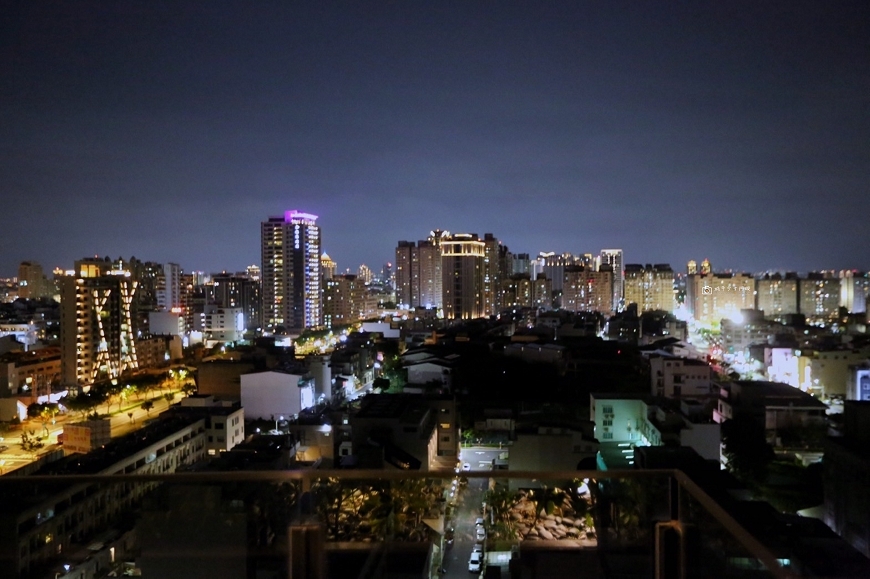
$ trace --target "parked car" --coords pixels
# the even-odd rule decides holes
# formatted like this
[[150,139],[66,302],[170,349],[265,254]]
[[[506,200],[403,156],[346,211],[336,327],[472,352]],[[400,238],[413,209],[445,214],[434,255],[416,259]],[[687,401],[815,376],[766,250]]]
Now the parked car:
[[473,545],[472,553],[478,552],[476,553],[482,553],[483,551],[483,544],[478,542]]
[[478,517],[475,521],[475,526],[483,526],[484,524],[484,520],[482,517]]
[[472,552],[471,556],[469,560],[468,567],[469,572],[480,573],[482,569],[482,554],[478,552]]
[[485,540],[486,536],[486,531],[484,527],[482,526],[477,526],[475,530],[475,536],[477,540],[477,541],[481,541]]

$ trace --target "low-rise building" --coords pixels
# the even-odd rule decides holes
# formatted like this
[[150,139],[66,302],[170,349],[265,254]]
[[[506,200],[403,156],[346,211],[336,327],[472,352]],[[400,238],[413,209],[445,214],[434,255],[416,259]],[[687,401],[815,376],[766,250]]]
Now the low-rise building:
[[224,401],[218,400],[210,395],[195,394],[182,399],[180,405],[173,406],[168,413],[205,417],[207,453],[212,456],[230,450],[245,440],[245,411],[239,402],[230,400]]
[[281,416],[288,418],[296,416],[303,410],[315,406],[315,390],[313,377],[303,372],[275,369],[249,373],[241,375],[241,404],[248,419],[276,420]]
[[[32,484],[16,485],[4,490],[4,499],[0,504],[0,536],[4,537],[0,566],[0,577],[16,577],[43,576],[70,554],[87,548],[98,533],[110,531],[123,515],[127,514],[153,484],[103,484],[87,483],[63,485]],[[94,475],[170,473],[183,466],[194,463],[206,457],[205,422],[203,418],[184,416],[168,416],[129,435],[115,439],[98,449],[86,454],[75,454],[50,463],[33,474],[39,475]],[[100,551],[94,551],[91,556],[98,557]]]
[[402,394],[371,394],[363,398],[360,409],[349,417],[353,454],[359,457],[366,467],[391,467],[407,470],[451,470],[456,464],[458,444],[455,405],[452,398]]
[[826,425],[826,415],[827,405],[809,394],[787,384],[775,382],[739,380],[739,381],[716,383],[715,387],[719,390],[719,397],[713,417],[717,424],[733,418],[739,414],[745,414],[754,417],[764,425],[768,442],[776,447],[788,446],[781,440],[785,433],[807,434],[810,429],[824,429]]
[[848,394],[848,388],[853,367],[870,361],[870,346],[861,348],[841,348],[830,350],[817,350],[809,354],[809,377],[814,391],[827,398],[834,397],[846,398]]
[[827,437],[824,452],[824,519],[827,525],[866,557],[870,557],[870,496],[867,491],[870,486],[870,430],[866,427],[870,420],[870,401],[846,401],[844,407],[844,428],[841,437]]
[[657,354],[649,355],[651,395],[669,398],[692,397],[703,397],[710,396],[712,392],[713,369],[708,364],[700,360]]
[[590,397],[590,417],[595,425],[595,437],[601,444],[598,457],[599,468],[630,468],[633,463],[631,448],[638,446],[660,446],[665,444],[691,447],[707,460],[719,460],[721,438],[719,425],[714,423],[702,404],[691,400],[675,401],[638,394],[592,393]]
[[64,425],[63,434],[63,450],[65,456],[76,453],[85,454],[102,447],[111,440],[111,421],[107,419],[85,420],[77,423],[68,423]]
[[182,341],[180,335],[150,335],[136,341],[137,358],[140,369],[161,367],[168,365],[171,361],[183,359],[182,346]]
[[[594,459],[599,449],[599,443],[590,433],[585,433],[581,430],[556,426],[541,425],[531,432],[517,432],[509,450],[509,471],[568,471],[577,470],[584,459]],[[542,486],[539,482],[522,479],[510,478],[510,489],[531,488]]]
[[58,347],[50,347],[28,352],[10,352],[0,355],[0,398],[6,398],[21,395],[37,396],[51,393],[51,385],[59,381],[61,369],[61,353]]

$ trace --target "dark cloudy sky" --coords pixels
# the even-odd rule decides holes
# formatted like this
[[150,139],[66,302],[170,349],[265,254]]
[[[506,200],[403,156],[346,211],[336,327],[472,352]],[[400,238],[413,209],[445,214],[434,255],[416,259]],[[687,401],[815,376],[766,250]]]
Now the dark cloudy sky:
[[19,261],[34,258],[50,269],[93,254],[178,262],[187,270],[234,270],[259,261],[259,222],[292,208],[319,214],[325,249],[343,269],[392,261],[397,240],[423,238],[431,228],[494,234],[516,252],[595,252],[605,247],[622,247],[628,262],[669,262],[681,270],[688,259],[709,257],[715,266],[755,270],[870,267],[870,2],[821,1],[503,2],[499,1],[405,2],[39,1],[0,1],[0,275],[15,275]]

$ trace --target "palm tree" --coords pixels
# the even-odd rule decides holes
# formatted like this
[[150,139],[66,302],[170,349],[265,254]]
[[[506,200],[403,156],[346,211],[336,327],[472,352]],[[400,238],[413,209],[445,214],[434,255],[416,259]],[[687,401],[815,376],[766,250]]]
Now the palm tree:
[[495,534],[514,541],[517,537],[516,526],[511,516],[514,508],[518,503],[518,499],[517,494],[506,487],[497,487],[486,492],[485,497],[486,503],[492,514]]

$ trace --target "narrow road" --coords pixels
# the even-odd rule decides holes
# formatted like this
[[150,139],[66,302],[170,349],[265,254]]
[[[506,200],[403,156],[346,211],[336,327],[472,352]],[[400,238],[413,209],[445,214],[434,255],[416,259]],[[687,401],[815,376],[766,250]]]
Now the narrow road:
[[467,486],[462,486],[454,520],[455,536],[454,545],[449,548],[445,556],[445,578],[465,578],[469,577],[468,564],[473,546],[477,542],[474,535],[475,529],[474,520],[480,516],[480,509],[488,481],[487,479],[469,478]]

